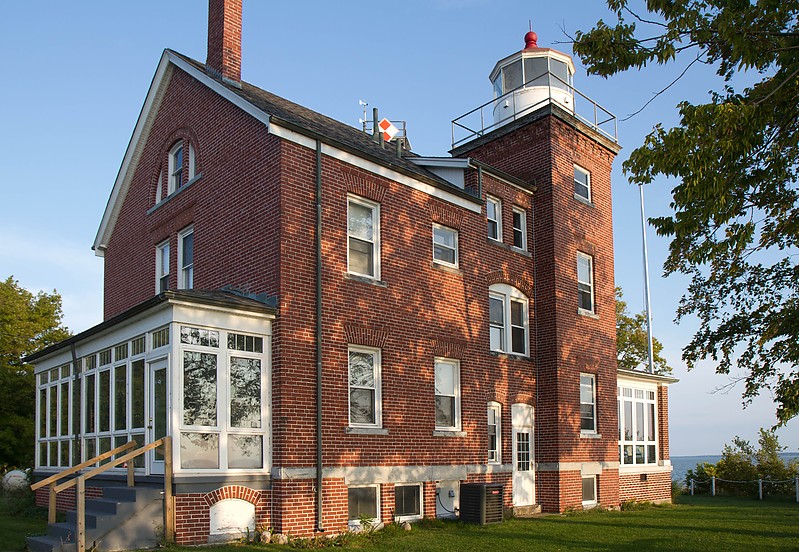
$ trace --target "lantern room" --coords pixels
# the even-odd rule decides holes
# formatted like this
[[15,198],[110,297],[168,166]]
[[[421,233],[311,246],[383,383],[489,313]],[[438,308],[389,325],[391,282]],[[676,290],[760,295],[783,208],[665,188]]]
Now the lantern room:
[[574,112],[574,100],[573,77],[575,70],[571,57],[563,53],[547,48],[539,48],[537,44],[537,34],[531,30],[525,36],[525,49],[505,58],[496,64],[489,77],[494,89],[494,122],[499,124],[529,110],[539,107],[551,101],[570,112]]

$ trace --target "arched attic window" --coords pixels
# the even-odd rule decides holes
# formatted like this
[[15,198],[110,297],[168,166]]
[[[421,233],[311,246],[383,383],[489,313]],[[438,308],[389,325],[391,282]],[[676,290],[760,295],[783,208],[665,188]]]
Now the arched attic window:
[[188,138],[180,138],[172,144],[168,151],[166,167],[160,171],[155,193],[155,203],[158,203],[188,184],[196,177],[196,156],[195,147]]
[[493,351],[528,356],[529,352],[529,298],[516,288],[506,284],[494,284],[489,287],[490,348]]

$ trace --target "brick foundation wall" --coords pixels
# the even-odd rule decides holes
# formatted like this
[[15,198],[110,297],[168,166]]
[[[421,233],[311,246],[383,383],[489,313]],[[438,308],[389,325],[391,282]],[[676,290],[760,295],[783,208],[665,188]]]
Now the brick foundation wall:
[[[56,511],[61,512],[74,511],[76,508],[76,488],[72,487],[57,494],[56,503]],[[49,488],[40,488],[35,491],[35,502],[37,506],[44,508],[49,508]],[[86,499],[99,499],[103,497],[103,488],[86,486]]]
[[621,502],[633,500],[639,501],[660,502],[671,502],[671,471],[663,472],[643,474],[619,474],[619,494]]

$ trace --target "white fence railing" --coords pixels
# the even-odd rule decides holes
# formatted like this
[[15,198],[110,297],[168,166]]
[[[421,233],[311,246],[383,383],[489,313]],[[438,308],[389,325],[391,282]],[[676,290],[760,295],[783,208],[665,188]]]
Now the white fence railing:
[[717,492],[717,482],[734,485],[736,484],[751,485],[757,482],[759,500],[764,500],[764,485],[783,485],[794,484],[796,502],[799,503],[799,476],[793,479],[783,480],[774,480],[761,478],[756,480],[729,480],[711,476],[711,479],[689,479],[689,490],[692,497],[695,493],[696,487],[709,484],[711,496],[716,496]]

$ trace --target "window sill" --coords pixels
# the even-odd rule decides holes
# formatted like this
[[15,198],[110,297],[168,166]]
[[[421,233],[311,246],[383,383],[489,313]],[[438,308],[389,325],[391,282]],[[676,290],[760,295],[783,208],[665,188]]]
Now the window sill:
[[463,272],[456,266],[453,266],[441,263],[434,260],[431,263],[432,268],[438,270],[451,274],[462,276]]
[[185,184],[170,194],[165,198],[150,208],[145,214],[149,215],[170,201],[203,177],[202,172],[196,175]]
[[583,439],[601,439],[602,435],[598,433],[594,433],[582,432],[580,434],[580,438]]
[[442,437],[466,437],[467,433],[466,431],[448,430],[437,430],[439,429],[433,431],[433,436]]
[[347,434],[358,435],[388,435],[390,431],[386,428],[382,428],[352,427],[348,427],[344,430]]
[[525,354],[514,353],[510,353],[492,350],[488,352],[494,356],[501,358],[506,358],[522,360],[531,360],[530,356]]
[[594,319],[599,319],[599,315],[591,311],[585,309],[579,308],[577,310],[577,314],[583,316]]
[[521,249],[514,246],[513,247],[512,245],[511,250],[516,253],[522,255],[526,257],[530,257],[531,259],[532,255],[531,252],[525,249]]
[[386,288],[388,284],[384,281],[372,278],[366,276],[362,276],[346,272],[345,271],[344,275],[345,279],[347,279],[365,284]]
[[594,203],[591,200],[579,195],[576,193],[574,193],[574,199],[586,205],[591,207],[595,207]]

